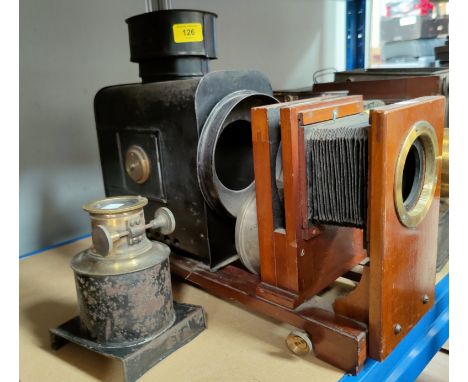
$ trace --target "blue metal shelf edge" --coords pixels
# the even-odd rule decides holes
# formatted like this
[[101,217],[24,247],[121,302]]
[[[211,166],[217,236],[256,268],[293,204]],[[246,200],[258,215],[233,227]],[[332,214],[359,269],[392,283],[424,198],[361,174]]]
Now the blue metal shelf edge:
[[366,47],[365,43],[366,27],[366,0],[347,0],[346,5],[346,69],[349,70],[365,67],[365,51]]
[[362,371],[357,376],[345,375],[339,382],[374,381],[402,381],[407,382],[415,380],[442,346],[447,340],[449,336],[449,275],[447,275],[437,284],[435,292],[436,300],[434,305],[407,335],[387,358],[384,362],[379,362],[372,359],[367,360]]

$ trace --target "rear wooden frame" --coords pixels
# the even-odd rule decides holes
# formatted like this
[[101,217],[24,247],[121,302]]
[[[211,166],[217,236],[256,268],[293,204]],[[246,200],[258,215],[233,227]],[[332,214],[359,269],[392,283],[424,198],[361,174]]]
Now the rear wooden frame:
[[[272,300],[281,305],[293,308],[330,285],[339,277],[363,260],[367,255],[364,249],[364,237],[362,229],[326,225],[320,226],[309,226],[307,204],[307,181],[303,126],[333,119],[357,114],[363,111],[362,96],[352,96],[337,98],[318,98],[302,101],[252,108],[252,129],[259,237],[261,283],[257,291],[259,295]],[[274,178],[272,174],[272,163],[276,163],[276,158],[270,147],[274,138],[270,136],[279,128],[278,121],[274,120],[274,113],[280,112],[280,124],[284,189],[285,228],[274,228],[273,198]]]

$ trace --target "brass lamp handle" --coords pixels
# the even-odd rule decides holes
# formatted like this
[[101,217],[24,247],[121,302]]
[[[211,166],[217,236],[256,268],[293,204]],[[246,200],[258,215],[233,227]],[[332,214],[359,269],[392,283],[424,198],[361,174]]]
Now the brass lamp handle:
[[112,251],[114,242],[126,236],[135,237],[142,235],[147,229],[158,230],[164,235],[172,233],[175,229],[176,225],[174,216],[170,210],[164,206],[156,210],[153,220],[143,226],[132,227],[125,231],[117,232],[110,232],[105,225],[98,225],[93,228],[92,235],[93,246],[100,255],[107,256]]

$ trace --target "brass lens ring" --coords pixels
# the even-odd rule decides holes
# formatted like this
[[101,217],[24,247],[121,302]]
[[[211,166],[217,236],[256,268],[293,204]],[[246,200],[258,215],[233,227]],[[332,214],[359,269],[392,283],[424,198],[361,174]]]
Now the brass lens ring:
[[103,199],[95,200],[88,203],[83,206],[84,210],[91,214],[110,215],[120,214],[137,210],[142,208],[148,204],[148,199],[141,196],[129,195],[119,196],[110,197]]
[[442,165],[441,186],[441,198],[449,198],[449,128],[444,128],[444,136],[442,152]]
[[[436,159],[438,155],[438,142],[432,125],[425,121],[421,121],[413,125],[404,142],[401,148],[396,165],[394,193],[395,206],[399,220],[405,226],[411,228],[416,227],[424,218],[432,203],[437,182],[437,164]],[[413,170],[410,189],[405,185],[407,175],[404,171],[408,161],[412,161]]]

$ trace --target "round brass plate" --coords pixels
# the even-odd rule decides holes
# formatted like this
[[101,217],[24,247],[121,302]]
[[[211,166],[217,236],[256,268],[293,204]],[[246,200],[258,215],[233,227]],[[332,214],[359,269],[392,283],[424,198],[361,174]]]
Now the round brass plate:
[[[404,225],[409,228],[416,227],[424,218],[432,203],[437,182],[437,164],[436,160],[438,153],[438,142],[433,128],[427,121],[421,121],[413,125],[403,144],[397,160],[395,175],[394,197],[395,201],[395,206],[399,220]],[[403,199],[403,173],[408,154],[413,146],[421,148],[420,167],[421,169],[419,186],[416,190],[412,191],[414,202],[406,203]]]
[[126,153],[125,160],[125,168],[126,172],[131,179],[135,182],[139,184],[145,183],[148,179],[150,174],[150,162],[148,157],[144,149],[137,145],[133,145],[128,148]]
[[286,339],[287,346],[292,352],[298,355],[304,355],[309,353],[312,349],[312,344],[306,332],[295,331],[290,333]]

